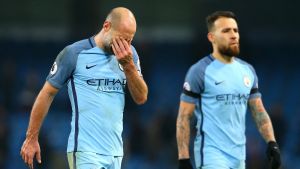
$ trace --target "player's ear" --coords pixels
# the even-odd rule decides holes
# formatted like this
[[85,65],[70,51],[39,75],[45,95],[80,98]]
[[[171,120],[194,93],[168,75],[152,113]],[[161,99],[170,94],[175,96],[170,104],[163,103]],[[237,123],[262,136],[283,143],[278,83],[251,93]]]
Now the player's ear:
[[214,36],[212,32],[209,32],[207,35],[208,40],[212,43],[214,42]]
[[110,30],[111,26],[111,22],[110,22],[106,20],[103,24],[103,30],[106,32]]

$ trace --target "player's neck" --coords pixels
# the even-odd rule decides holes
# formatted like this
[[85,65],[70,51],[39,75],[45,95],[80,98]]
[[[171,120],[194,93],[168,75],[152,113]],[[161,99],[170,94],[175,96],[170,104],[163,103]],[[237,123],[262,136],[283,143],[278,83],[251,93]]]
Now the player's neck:
[[97,46],[102,49],[104,48],[103,45],[102,41],[101,38],[102,40],[102,35],[100,31],[97,35],[96,33],[96,37],[95,35],[94,40]]
[[228,64],[228,63],[232,63],[234,59],[234,57],[230,56],[223,55],[218,52],[213,52],[211,55],[216,59],[223,63]]

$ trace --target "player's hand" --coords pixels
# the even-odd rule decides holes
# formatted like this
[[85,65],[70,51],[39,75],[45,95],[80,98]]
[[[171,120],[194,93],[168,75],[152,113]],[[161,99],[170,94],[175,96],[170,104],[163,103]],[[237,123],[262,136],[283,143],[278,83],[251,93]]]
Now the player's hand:
[[279,168],[281,164],[281,160],[279,147],[277,143],[273,141],[270,141],[268,144],[267,151],[266,151],[269,162],[270,168],[273,169],[279,169]]
[[124,66],[129,63],[132,62],[133,58],[133,54],[132,50],[130,46],[130,43],[125,40],[125,39],[121,37],[116,37],[118,38],[114,38],[112,42],[112,48],[115,55],[117,59],[122,66]]
[[34,157],[36,157],[36,161],[37,159],[38,163],[41,163],[41,159],[40,146],[37,139],[32,139],[26,138],[26,139],[23,144],[21,149],[20,154],[25,163],[27,164],[30,169],[33,169],[33,161]]
[[180,159],[179,162],[179,167],[177,168],[182,169],[193,169],[192,165],[190,161],[190,159]]

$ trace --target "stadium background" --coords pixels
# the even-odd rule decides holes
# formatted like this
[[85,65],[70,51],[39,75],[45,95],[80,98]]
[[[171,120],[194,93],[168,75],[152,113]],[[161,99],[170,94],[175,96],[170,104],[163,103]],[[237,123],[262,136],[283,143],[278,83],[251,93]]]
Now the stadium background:
[[[14,0],[2,0],[0,4],[0,54],[1,58],[0,69],[0,169],[21,169],[26,168],[19,155],[19,150],[24,139],[31,107],[35,98],[43,84],[53,62],[59,51],[72,42],[91,36],[100,30],[105,16],[112,7],[123,6],[130,8],[136,16],[138,27],[136,36],[133,42],[139,52],[144,77],[149,87],[149,95],[148,102],[144,105],[139,107],[134,104],[131,99],[127,100],[124,116],[124,139],[125,155],[123,163],[123,169],[173,169],[177,167],[177,152],[175,132],[175,124],[180,94],[184,77],[189,66],[212,50],[206,37],[205,16],[216,10],[232,10],[238,15],[241,39],[241,57],[255,66],[259,79],[259,83],[265,105],[272,119],[278,141],[282,151],[283,169],[299,169],[300,163],[300,99],[299,86],[300,82],[299,56],[300,28],[299,11],[300,1],[292,0],[256,0],[248,1],[226,0],[163,0],[142,1],[136,0],[119,1],[99,0],[82,1],[76,0],[26,0],[22,1]],[[70,106],[65,87],[57,95],[40,133],[40,141],[42,149],[42,165],[35,168],[50,169],[62,169],[67,168],[67,161],[65,155],[67,139],[70,128]],[[266,169],[265,144],[256,129],[248,112],[247,125],[247,169]]]

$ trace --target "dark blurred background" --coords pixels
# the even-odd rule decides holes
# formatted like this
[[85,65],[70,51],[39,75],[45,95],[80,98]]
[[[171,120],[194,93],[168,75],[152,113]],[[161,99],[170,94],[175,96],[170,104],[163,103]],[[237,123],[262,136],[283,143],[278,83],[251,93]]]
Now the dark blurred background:
[[[146,1],[136,0],[119,1],[101,0],[82,1],[78,0],[22,0],[0,0],[0,54],[1,58],[0,69],[0,169],[26,169],[19,154],[20,148],[24,139],[32,104],[43,84],[52,64],[57,55],[65,46],[78,40],[92,36],[100,30],[107,13],[114,7],[123,6],[130,8],[135,15],[138,23],[138,29],[133,43],[139,53],[144,77],[149,87],[149,95],[148,102],[142,106],[136,106],[128,95],[124,116],[124,142],[125,156],[123,162],[123,169],[172,169],[177,168],[176,121],[179,99],[185,74],[190,65],[211,52],[211,47],[206,37],[205,16],[216,10],[232,10],[237,15],[240,29],[241,41],[241,55],[243,59],[251,63],[256,69],[259,79],[260,90],[263,95],[263,100],[272,120],[278,142],[281,148],[284,169],[300,169],[300,111],[299,107],[300,101],[299,86],[300,82],[298,65],[299,61],[300,24],[299,13],[300,1],[292,0],[256,0],[248,1],[226,0],[159,0]],[[40,136],[40,142],[42,150],[42,165],[35,167],[46,169],[67,169],[66,147],[70,126],[71,110],[66,90],[64,87],[57,95],[43,126]],[[256,129],[250,113],[247,114],[247,169],[267,169],[265,152],[266,145]]]

